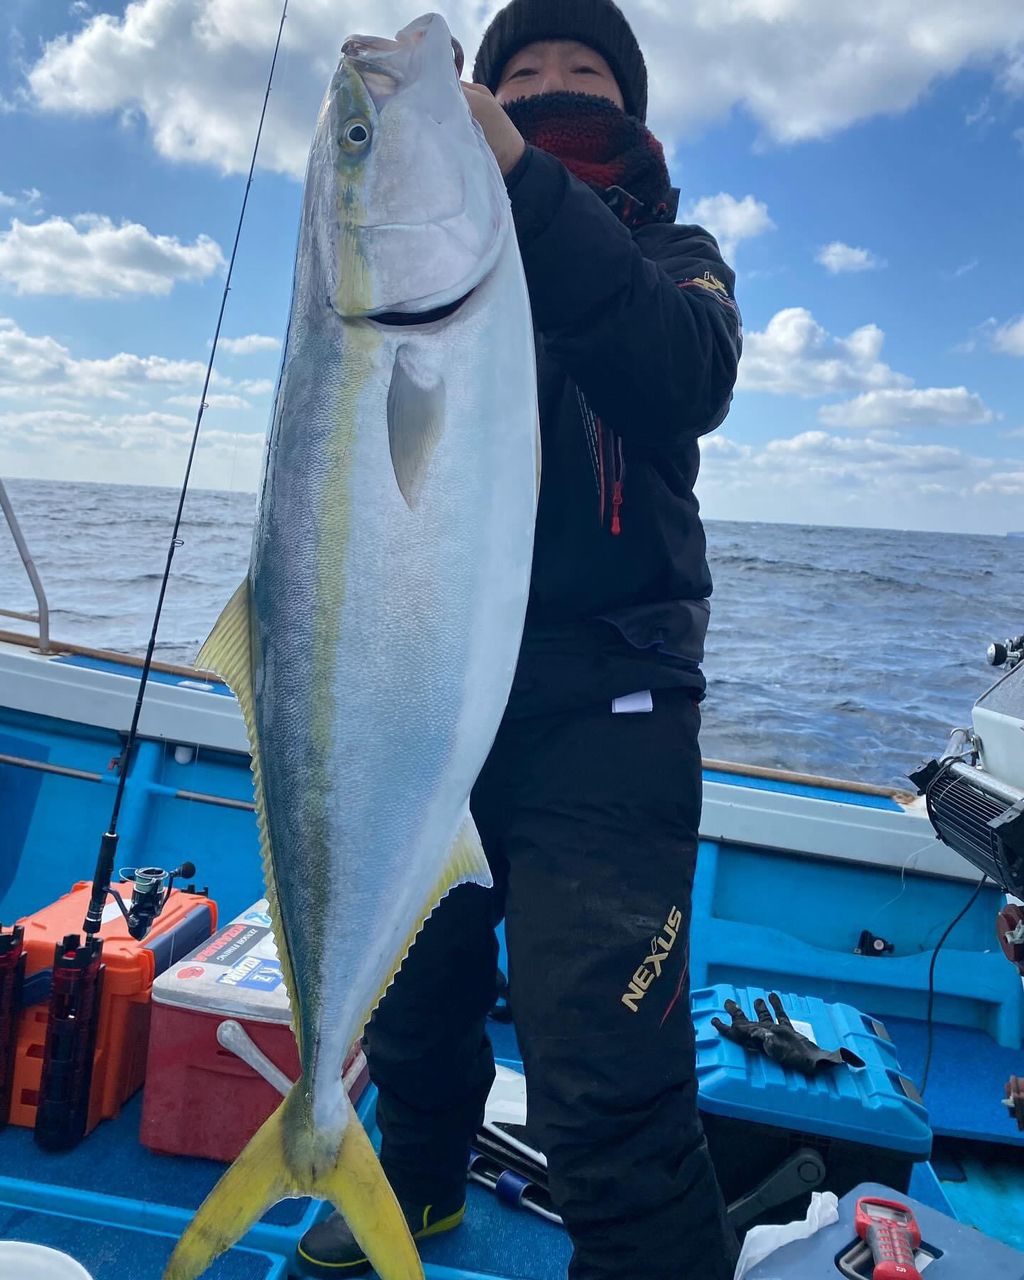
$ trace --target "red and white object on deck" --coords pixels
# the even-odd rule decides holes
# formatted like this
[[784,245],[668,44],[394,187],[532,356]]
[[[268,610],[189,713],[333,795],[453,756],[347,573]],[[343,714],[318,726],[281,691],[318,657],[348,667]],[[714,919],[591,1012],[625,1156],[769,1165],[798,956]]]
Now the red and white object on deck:
[[[270,1075],[281,1086],[299,1077],[299,1060],[291,1023],[291,1013],[264,899],[229,923],[153,983],[152,1018],[140,1140],[147,1148],[164,1153],[205,1157],[225,1162],[234,1160],[260,1126],[281,1103],[281,1092],[264,1077]],[[345,1064],[345,1084],[355,1104],[369,1082],[366,1060],[357,1043]],[[243,1034],[228,1035],[224,1032],[228,1023],[236,1023]],[[249,1061],[266,1060],[258,1071]]]

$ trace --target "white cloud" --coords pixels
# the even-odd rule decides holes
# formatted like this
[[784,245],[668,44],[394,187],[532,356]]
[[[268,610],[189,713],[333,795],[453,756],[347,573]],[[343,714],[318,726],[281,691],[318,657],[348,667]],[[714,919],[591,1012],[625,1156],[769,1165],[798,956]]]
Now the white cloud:
[[8,193],[0,192],[0,208],[19,208],[30,209],[34,212],[39,212],[35,207],[41,199],[42,193],[37,187],[22,189],[18,195],[12,195]]
[[[202,362],[123,352],[104,358],[80,359],[52,336],[28,334],[11,319],[0,316],[0,474],[47,478],[178,485],[206,368]],[[218,389],[207,396],[210,409],[234,411],[238,432],[204,426],[194,480],[200,487],[255,488],[267,422],[264,408],[253,410],[240,393],[242,385],[214,374]],[[274,386],[269,380],[253,380],[248,384],[261,389]],[[187,412],[167,411],[180,403]]]
[[164,431],[181,432],[191,430],[193,423],[186,417],[158,412],[113,415],[100,417],[86,412],[76,411],[31,410],[0,413],[0,426],[13,430],[28,429],[52,439],[61,439],[80,431],[88,431],[100,426],[108,433],[158,429]]
[[[0,316],[0,397],[25,396],[31,391],[42,391],[68,399],[99,398],[126,399],[131,387],[149,384],[168,386],[194,386],[198,394],[205,372],[205,365],[198,361],[173,360],[157,355],[142,356],[124,352],[101,359],[78,359],[63,345],[50,336],[32,336],[18,327],[13,320]],[[227,388],[230,380],[219,379]]]
[[758,391],[809,398],[855,392],[854,398],[819,409],[818,421],[831,427],[864,428],[880,432],[906,426],[935,426],[992,423],[996,416],[978,395],[964,387],[914,388],[911,378],[892,369],[881,359],[885,333],[875,324],[864,325],[844,338],[831,336],[805,308],[795,307],[776,312],[763,331],[746,333],[738,383],[740,391]]
[[954,279],[961,278],[976,269],[980,261],[978,258],[974,258],[962,264],[955,268],[952,272],[946,273],[947,278]]
[[878,269],[886,265],[884,261],[878,258],[867,249],[848,245],[838,240],[822,247],[816,256],[816,261],[825,267],[832,274]]
[[987,94],[976,107],[965,114],[965,124],[969,127],[980,124],[989,124],[995,119],[991,109],[991,97]]
[[992,422],[996,416],[978,395],[961,386],[948,388],[884,389],[869,391],[843,403],[822,407],[817,415],[824,425],[839,427],[881,429],[905,426],[936,426],[982,424]]
[[114,297],[140,293],[166,295],[177,281],[201,281],[224,266],[224,259],[217,242],[202,234],[191,246],[167,235],[155,235],[140,224],[125,222],[116,226],[109,218],[85,213],[70,221],[57,216],[33,225],[14,219],[8,232],[0,233],[0,281],[20,294],[55,294],[88,297]]
[[995,350],[1002,353],[1017,356],[1024,356],[1024,315],[997,327],[992,336],[992,344]]
[[[66,479],[72,474],[76,480],[179,486],[193,423],[187,418],[157,412],[113,415],[48,410],[0,414],[0,470],[6,474],[47,479]],[[202,434],[191,480],[196,487],[256,489],[264,440],[263,434],[207,429]]]
[[[745,107],[769,137],[783,142],[822,137],[874,115],[907,110],[937,81],[964,67],[987,68],[1000,76],[1004,92],[1014,91],[1018,81],[1015,51],[1024,39],[1024,7],[1016,0],[989,0],[966,11],[961,0],[935,0],[924,9],[918,0],[867,0],[859,4],[824,4],[819,0],[697,0],[680,8],[653,0],[622,0],[646,55],[653,87],[651,123],[669,146],[694,129]],[[247,163],[277,22],[277,0],[135,0],[122,15],[96,13],[79,29],[49,42],[27,76],[36,103],[49,110],[131,113],[145,121],[161,154],[176,160],[201,160],[225,171],[242,171]],[[260,163],[269,168],[301,176],[319,100],[345,35],[370,28],[388,36],[419,13],[418,0],[379,0],[370,17],[362,0],[309,0],[290,14]],[[453,29],[471,52],[498,2],[451,0],[445,11]]]
[[996,495],[1006,497],[1024,497],[1024,470],[1020,471],[998,473],[976,484],[972,490],[976,495]]
[[740,363],[739,385],[742,389],[811,397],[850,391],[860,391],[910,386],[912,380],[896,372],[880,359],[885,334],[877,325],[869,324],[858,328],[845,338],[831,337],[806,308],[794,307],[776,312],[763,332],[750,331],[745,334],[743,356]]
[[715,236],[725,258],[731,262],[740,242],[776,228],[770,217],[766,205],[749,194],[738,200],[730,194],[722,192],[716,195],[703,197],[690,204],[683,213],[681,221],[703,226]]
[[907,444],[870,437],[841,437],[813,429],[791,437],[773,439],[761,447],[736,442],[721,434],[701,438],[701,484],[722,479],[725,471],[732,468],[734,479],[744,477],[752,488],[761,488],[768,481],[795,491],[812,483],[845,483],[867,488],[879,485],[905,489],[909,478],[921,483],[947,481],[971,472],[989,472],[995,465],[989,460],[975,458],[954,447]]
[[237,356],[254,354],[265,351],[276,351],[280,346],[280,339],[271,336],[255,334],[251,334],[236,338],[221,338],[218,343],[218,348]]
[[236,385],[245,393],[254,396],[263,396],[272,392],[275,388],[275,382],[271,379],[256,379],[252,380],[242,380]]
[[1012,470],[1003,462],[947,445],[905,443],[873,436],[842,437],[817,429],[755,445],[737,441],[721,430],[701,439],[701,467],[698,488],[703,513],[710,519],[718,518],[891,528],[950,529],[1001,533],[1020,526],[1018,494],[1024,477],[1019,462]]
[[1005,65],[999,77],[999,83],[1002,90],[1012,97],[1024,96],[1024,49],[1018,48],[1009,54]]

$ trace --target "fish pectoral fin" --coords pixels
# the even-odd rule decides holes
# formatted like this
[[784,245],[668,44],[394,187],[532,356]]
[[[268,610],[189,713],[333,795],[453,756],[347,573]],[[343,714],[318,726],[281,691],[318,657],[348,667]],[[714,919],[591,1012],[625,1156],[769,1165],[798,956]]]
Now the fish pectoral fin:
[[397,1200],[370,1141],[350,1102],[349,1115],[339,1159],[333,1170],[317,1178],[313,1190],[316,1195],[331,1202],[341,1214],[381,1280],[423,1280],[423,1268],[413,1239]]
[[430,460],[443,432],[445,423],[445,384],[439,376],[415,376],[412,366],[412,358],[406,346],[400,346],[397,352],[387,398],[387,415],[390,451],[396,480],[409,508],[414,510],[417,506]]
[[286,1167],[283,1138],[285,1104],[282,1104],[261,1127],[208,1195],[179,1241],[165,1269],[163,1280],[197,1280],[219,1255],[235,1244],[266,1211],[281,1199],[301,1193]]

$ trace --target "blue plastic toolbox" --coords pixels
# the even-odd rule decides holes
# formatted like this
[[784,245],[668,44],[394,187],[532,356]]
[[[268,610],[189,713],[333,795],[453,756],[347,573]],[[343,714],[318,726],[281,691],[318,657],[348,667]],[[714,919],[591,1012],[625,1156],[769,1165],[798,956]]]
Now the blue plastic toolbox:
[[927,1280],[1024,1280],[1024,1254],[893,1189],[873,1182],[858,1185],[839,1200],[839,1220],[807,1239],[793,1242],[776,1251],[747,1273],[747,1280],[840,1280],[844,1277],[870,1280],[872,1268],[858,1244],[854,1223],[856,1200],[863,1195],[898,1200],[911,1208],[923,1235],[916,1265]]
[[812,1190],[830,1190],[839,1196],[868,1179],[906,1190],[915,1163],[930,1158],[932,1139],[927,1113],[912,1082],[903,1075],[885,1026],[850,1006],[779,992],[783,1006],[795,1025],[826,1051],[845,1046],[866,1062],[864,1068],[830,1067],[810,1078],[724,1039],[711,1022],[715,1015],[728,1025],[725,1002],[732,999],[753,1019],[754,1001],[770,994],[759,988],[720,985],[692,992],[691,1005],[695,1028],[699,1105],[711,1154],[735,1226],[741,1231],[758,1222],[786,1222],[802,1215]]

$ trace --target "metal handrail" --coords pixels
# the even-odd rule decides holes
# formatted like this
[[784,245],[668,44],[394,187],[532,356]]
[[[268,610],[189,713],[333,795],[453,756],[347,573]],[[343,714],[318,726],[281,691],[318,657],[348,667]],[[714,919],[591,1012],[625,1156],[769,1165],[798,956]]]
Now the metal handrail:
[[17,519],[2,479],[0,479],[0,508],[3,512],[34,592],[37,604],[37,611],[34,615],[0,609],[0,614],[27,621],[32,621],[38,623],[39,651],[44,654],[50,652],[49,631],[49,612],[47,599],[38,573]]

